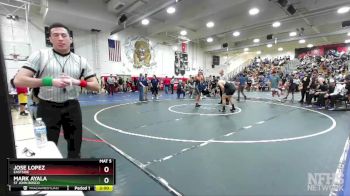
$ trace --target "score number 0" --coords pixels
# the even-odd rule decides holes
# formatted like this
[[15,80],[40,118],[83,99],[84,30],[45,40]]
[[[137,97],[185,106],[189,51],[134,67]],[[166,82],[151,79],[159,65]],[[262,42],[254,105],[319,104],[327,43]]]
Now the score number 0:
[[[106,166],[103,168],[104,173],[108,173],[110,169],[108,168],[110,167]],[[107,177],[105,177],[103,181],[104,181],[105,184],[108,184],[109,182],[109,178]]]

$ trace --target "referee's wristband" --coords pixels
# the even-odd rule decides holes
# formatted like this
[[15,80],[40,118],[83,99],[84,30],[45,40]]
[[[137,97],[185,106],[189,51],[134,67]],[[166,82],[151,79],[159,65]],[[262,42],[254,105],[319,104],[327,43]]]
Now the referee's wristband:
[[79,87],[80,86],[84,88],[87,86],[87,81],[83,80],[81,80],[80,83]]
[[53,84],[53,78],[51,77],[46,77],[42,78],[42,79],[41,83],[42,81],[42,86],[52,86]]

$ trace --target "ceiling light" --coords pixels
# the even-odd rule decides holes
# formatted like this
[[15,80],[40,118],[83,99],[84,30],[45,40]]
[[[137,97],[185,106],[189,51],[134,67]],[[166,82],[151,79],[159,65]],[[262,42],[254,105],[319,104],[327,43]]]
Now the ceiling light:
[[213,38],[212,37],[208,37],[210,38],[207,38],[207,42],[210,42],[208,43],[213,42]]
[[187,31],[183,30],[179,33],[183,36],[187,35]]
[[344,6],[346,7],[342,7],[337,10],[338,15],[339,14],[343,14],[349,12],[350,8],[350,7]]
[[297,35],[297,33],[295,32],[290,32],[289,35],[290,36],[292,37]]
[[143,19],[141,22],[142,25],[148,25],[149,24],[149,20],[147,19]]
[[281,23],[277,21],[275,22],[271,25],[275,28],[279,27],[281,24]]
[[313,44],[308,44],[307,46],[308,48],[312,48],[313,46]]
[[117,39],[119,38],[117,34],[112,34],[114,35],[109,36],[109,39],[115,40],[119,40]]
[[214,22],[211,21],[209,22],[205,25],[209,28],[215,27],[213,26],[215,25]]
[[350,32],[346,34],[348,35],[346,36],[350,36]]
[[233,31],[233,36],[237,37],[238,35],[239,37],[240,33],[239,31],[235,31],[234,33]]
[[175,13],[176,9],[173,7],[169,7],[168,9],[167,7],[167,12],[168,14],[172,14]]
[[272,44],[267,44],[267,47],[270,48],[272,47]]
[[260,41],[260,39],[257,38],[252,41],[255,43],[261,42]]
[[251,15],[255,15],[258,14],[260,10],[257,8],[251,8],[249,11],[250,16]]
[[246,52],[249,51],[249,48],[244,48],[245,53]]
[[261,54],[261,51],[257,51],[256,54]]
[[301,45],[302,44],[306,42],[304,39],[302,39],[298,41]]
[[345,40],[345,43],[350,43],[350,39],[346,39],[348,40]]
[[283,49],[284,48],[280,47],[279,46],[278,51],[283,51]]

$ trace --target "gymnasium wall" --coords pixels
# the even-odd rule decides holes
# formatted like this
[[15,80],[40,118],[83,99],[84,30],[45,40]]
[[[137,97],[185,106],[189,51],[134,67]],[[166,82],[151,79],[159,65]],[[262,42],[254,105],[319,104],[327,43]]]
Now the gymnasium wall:
[[[141,73],[155,74],[161,77],[174,75],[174,61],[175,57],[172,43],[171,45],[158,40],[150,39],[152,50],[153,61],[154,65],[149,68],[134,68],[132,60],[130,57],[130,46],[128,50],[129,41],[136,38],[139,33],[132,28],[127,29],[112,36],[113,39],[120,40],[121,44],[121,62],[113,62],[108,60],[108,47],[107,40],[111,37],[109,32],[93,32],[72,27],[69,28],[73,31],[73,36],[75,53],[88,59],[88,61],[93,67],[97,75],[113,74],[130,75],[135,76]],[[11,51],[12,48],[11,43],[23,43],[21,48],[19,45],[15,50],[23,55],[28,55],[32,52],[46,47],[44,29],[45,24],[42,15],[31,13],[29,23],[29,30],[28,37],[25,31],[25,20],[21,17],[19,21],[9,21],[4,16],[0,16],[1,30],[5,51]],[[184,76],[195,75],[200,67],[204,70],[206,75],[217,75],[220,69],[224,69],[226,73],[234,70],[238,67],[245,64],[257,54],[253,53],[243,53],[231,55],[226,58],[225,56],[220,56],[220,65],[212,68],[212,55],[205,52],[198,43],[193,42],[189,42],[187,46],[188,60],[189,69],[186,72]],[[16,73],[18,68],[22,66],[23,62],[17,61],[6,60],[6,65],[8,69],[8,77],[10,78]],[[271,56],[279,55],[283,53],[270,54]],[[295,56],[292,53],[291,57]],[[177,47],[181,49],[180,45]],[[262,57],[267,56],[263,54]]]
[[[98,75],[105,74],[110,74],[137,75],[140,73],[144,73],[155,74],[161,76],[170,76],[174,75],[174,61],[175,57],[173,47],[172,45],[166,45],[159,41],[155,40],[150,40],[153,51],[152,55],[154,58],[155,65],[149,68],[134,68],[132,61],[129,60],[126,54],[127,51],[126,46],[128,43],[128,39],[138,37],[137,32],[133,31],[133,29],[116,34],[112,36],[113,38],[121,41],[121,62],[113,62],[108,60],[108,45],[107,40],[111,37],[108,32],[100,32],[98,33],[71,27],[70,28],[73,32],[73,36],[75,53],[88,59],[88,62],[91,64]],[[18,52],[24,55],[28,55],[32,52],[46,47],[44,29],[44,23],[42,17],[39,15],[32,14],[30,17],[28,37],[25,33],[25,22],[23,18],[18,21],[11,21],[11,25],[4,16],[0,16],[2,35],[5,48],[11,48],[10,43],[16,43],[18,42],[29,43],[28,52],[21,52],[17,49]],[[190,42],[187,47],[189,66],[190,69],[186,71],[185,76],[196,74],[199,66],[204,67],[205,54],[198,44]],[[14,70],[9,72],[10,75],[20,67],[22,63],[9,60],[7,60],[6,63],[8,69]]]

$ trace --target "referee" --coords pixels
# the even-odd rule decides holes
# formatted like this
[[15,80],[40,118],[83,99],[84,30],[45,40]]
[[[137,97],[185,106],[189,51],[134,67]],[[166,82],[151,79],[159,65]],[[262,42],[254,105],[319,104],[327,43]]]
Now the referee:
[[[59,134],[62,126],[64,133],[64,137],[67,142],[68,154],[68,158],[80,158],[80,154],[82,139],[82,118],[80,105],[77,99],[79,94],[80,87],[84,87],[92,91],[99,91],[99,86],[95,74],[86,59],[70,52],[70,47],[72,40],[69,34],[69,29],[65,26],[56,22],[49,27],[50,36],[49,39],[53,46],[53,49],[44,49],[32,54],[20,70],[15,78],[14,82],[16,86],[24,86],[32,88],[40,87],[40,91],[38,95],[39,101],[37,112],[37,117],[41,117],[47,126],[47,132],[48,140],[57,143],[59,138]],[[80,80],[81,75],[85,80]]]

